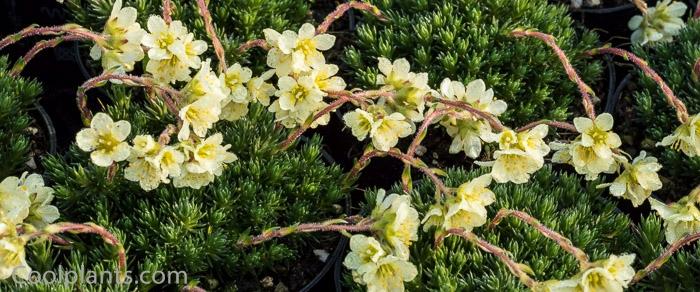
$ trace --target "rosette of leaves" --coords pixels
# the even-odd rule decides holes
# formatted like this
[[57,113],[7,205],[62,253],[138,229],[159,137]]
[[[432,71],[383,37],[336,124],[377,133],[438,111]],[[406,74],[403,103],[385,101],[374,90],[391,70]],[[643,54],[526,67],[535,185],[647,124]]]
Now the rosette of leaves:
[[33,105],[41,91],[39,83],[34,80],[27,79],[20,77],[14,77],[9,75],[8,59],[4,56],[0,56],[0,159],[3,163],[3,167],[0,170],[0,178],[18,174],[28,159],[31,145],[29,129],[32,119],[28,112]]
[[[641,145],[656,156],[664,166],[661,171],[661,175],[667,178],[664,191],[659,193],[671,199],[677,199],[688,193],[690,189],[700,183],[700,157],[691,158],[681,152],[665,147],[655,147],[655,144],[674,131],[679,124],[676,113],[672,107],[667,104],[666,99],[658,85],[651,79],[637,71],[638,81],[638,88],[633,94],[634,110],[631,114],[634,118],[632,126],[642,130],[638,131],[633,129],[625,130],[630,133],[638,132],[643,133]],[[633,48],[634,53],[647,61],[649,66],[655,70],[667,83],[677,97],[685,103],[691,115],[700,113],[700,82],[697,75],[693,71],[693,67],[700,57],[700,50],[697,45],[700,41],[700,21],[690,20],[687,26],[673,42],[661,43],[651,46],[637,46]]]
[[[324,249],[331,253],[340,238],[334,234],[301,234],[246,248],[237,248],[237,242],[275,226],[287,226],[303,222],[311,222],[340,217],[344,210],[342,203],[347,191],[342,185],[343,174],[340,168],[322,161],[320,139],[314,138],[287,151],[278,151],[278,144],[286,138],[286,131],[276,126],[272,115],[261,106],[253,105],[247,117],[235,122],[221,122],[211,131],[223,133],[225,144],[231,144],[238,160],[228,165],[221,176],[209,185],[198,190],[164,185],[150,192],[143,191],[138,184],[125,179],[120,168],[111,176],[106,168],[95,166],[87,154],[73,146],[64,157],[50,156],[44,163],[46,174],[56,192],[54,203],[62,212],[61,220],[77,222],[94,222],[117,234],[124,243],[133,277],[144,271],[185,271],[190,281],[198,281],[201,287],[214,291],[274,289],[280,283],[292,290],[298,290],[320,270],[322,264],[313,253],[313,249]],[[130,89],[114,88],[109,91],[112,102],[104,111],[116,120],[129,120],[132,126],[132,135],[159,132],[169,123],[175,122],[162,103],[144,105],[132,99]],[[111,270],[104,263],[104,258],[113,258],[109,250],[93,249],[103,245],[98,241],[82,243],[77,239],[70,252],[59,252],[44,258],[55,263],[43,263],[32,256],[32,267],[62,267]],[[148,285],[140,283],[131,285],[130,291],[175,291],[184,285]]]
[[[629,219],[617,210],[614,203],[607,200],[603,190],[595,189],[596,183],[586,182],[578,176],[553,171],[548,165],[535,173],[528,183],[519,185],[511,184],[492,185],[490,189],[496,194],[496,202],[488,207],[490,219],[502,208],[522,210],[539,219],[541,223],[569,238],[575,246],[579,247],[594,260],[605,258],[610,254],[619,254],[629,249],[628,242],[632,237]],[[414,281],[406,284],[407,290],[414,291],[528,291],[527,287],[519,282],[496,257],[482,251],[472,244],[456,236],[448,237],[439,248],[434,246],[434,232],[419,231],[419,240],[411,246],[411,260],[418,268],[418,275]],[[530,226],[513,218],[507,218],[494,229],[483,226],[475,229],[474,233],[491,243],[507,250],[515,261],[528,265],[534,272],[534,278],[542,281],[552,279],[567,279],[578,272],[578,262],[554,242],[546,238]],[[423,217],[434,201],[435,186],[428,180],[422,180],[415,184],[412,197],[412,203]],[[486,173],[482,170],[470,171],[457,168],[449,170],[444,182],[452,188]],[[345,272],[344,283],[359,292],[362,288],[355,285],[349,272]],[[366,202],[374,202],[373,198],[368,198]],[[401,192],[397,185],[394,191]]]
[[582,54],[585,50],[594,48],[598,42],[596,34],[584,29],[580,34],[575,29],[565,6],[548,4],[546,0],[485,0],[481,1],[461,0],[371,0],[390,20],[384,23],[368,17],[362,19],[363,23],[357,27],[357,38],[355,44],[345,50],[343,60],[351,69],[355,85],[366,87],[375,84],[377,73],[377,57],[396,59],[404,57],[411,63],[413,72],[428,72],[431,86],[437,89],[443,78],[448,78],[466,83],[476,79],[483,79],[488,88],[493,88],[496,97],[507,102],[508,109],[501,118],[505,123],[515,127],[540,118],[564,120],[571,115],[572,107],[579,107],[580,96],[574,83],[569,80],[555,54],[541,41],[530,39],[517,39],[509,35],[516,28],[533,29],[556,36],[558,44],[566,53],[585,82],[592,83],[600,77],[601,65]]
[[[656,271],[645,278],[633,287],[638,290],[643,291],[696,291],[700,288],[700,284],[696,280],[700,274],[700,249],[696,248],[697,242],[689,247],[678,251]],[[661,254],[667,246],[664,233],[663,220],[656,215],[652,215],[642,219],[639,225],[637,234],[635,234],[634,247],[638,256],[637,262],[649,263]]]
[[[309,8],[312,0],[217,0],[208,2],[214,26],[225,50],[228,63],[251,61],[250,68],[262,70],[265,63],[265,52],[261,50],[251,50],[243,56],[236,51],[239,45],[249,40],[263,38],[262,29],[270,28],[280,31],[287,29],[296,29],[306,22],[310,21],[311,16]],[[66,0],[65,3],[72,21],[96,31],[101,31],[106,20],[109,16],[112,8],[113,0]],[[173,20],[180,20],[197,39],[209,41],[202,18],[199,13],[196,1],[192,0],[172,0],[173,7],[172,14]],[[124,7],[133,7],[137,9],[139,22],[144,29],[149,15],[162,15],[162,0],[124,0]],[[213,58],[213,49],[209,49],[208,54]]]

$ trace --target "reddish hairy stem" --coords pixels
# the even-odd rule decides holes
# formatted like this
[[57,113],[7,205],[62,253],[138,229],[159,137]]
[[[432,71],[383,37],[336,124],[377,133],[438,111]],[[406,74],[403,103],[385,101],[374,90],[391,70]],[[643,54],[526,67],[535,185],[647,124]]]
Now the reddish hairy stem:
[[324,21],[318,26],[316,30],[316,34],[320,34],[324,33],[329,29],[333,22],[342,17],[346,12],[352,8],[360,10],[365,11],[372,14],[378,18],[383,21],[387,20],[386,18],[377,7],[369,3],[363,2],[350,1],[350,2],[345,3],[338,5],[336,9],[325,17]]
[[200,15],[203,17],[204,22],[206,31],[212,41],[213,46],[217,57],[219,61],[219,69],[220,73],[224,73],[227,68],[224,49],[219,38],[218,37],[212,23],[212,18],[210,12],[207,7],[205,0],[196,0],[199,10]]
[[250,49],[254,47],[259,47],[265,50],[270,50],[270,48],[267,43],[264,39],[254,39],[256,40],[251,40],[239,46],[238,51],[241,53],[245,52]]
[[528,287],[534,289],[538,282],[531,278],[521,267],[519,263],[510,258],[507,251],[482,239],[470,232],[466,232],[463,228],[446,230],[448,234],[453,234],[461,237],[473,243],[482,250],[495,256],[504,264],[508,267],[509,271],[514,275],[519,278],[520,281]]
[[36,43],[23,57],[16,61],[13,67],[10,72],[9,71],[10,76],[18,76],[29,62],[40,52],[45,49],[55,47],[65,41],[89,40],[83,36],[77,35],[68,35],[66,36],[60,36],[56,38],[49,40],[43,40]]
[[[264,232],[262,234],[255,236],[250,240],[240,241],[236,244],[240,247],[244,247],[257,245],[275,238],[281,238],[296,233],[327,232],[366,232],[371,230],[373,221],[368,219],[360,220],[358,223],[342,224],[312,223],[308,223],[292,226],[272,229]],[[354,221],[354,218],[348,218],[349,221]]]
[[288,136],[288,138],[279,145],[280,150],[285,150],[295,141],[307,130],[308,130],[315,121],[327,114],[328,114],[341,106],[351,100],[349,96],[342,96],[315,114],[310,121],[308,121]]
[[540,121],[531,122],[524,126],[517,129],[516,132],[520,132],[528,130],[533,128],[541,124],[544,124],[553,127],[562,129],[573,132],[577,132],[577,130],[574,125],[566,122],[562,122],[545,120],[538,120]]
[[170,143],[171,137],[177,130],[179,128],[174,125],[170,124],[166,126],[166,127],[161,133],[159,136],[158,141],[161,146],[167,145]]
[[700,18],[700,2],[699,2],[696,7],[695,10],[694,15],[693,13],[693,18]]
[[418,130],[416,134],[414,139],[410,145],[406,153],[409,157],[413,158],[415,156],[415,152],[417,148],[425,137],[424,134],[432,123],[432,121],[447,113],[452,110],[448,108],[439,109],[434,111],[427,115]]
[[353,167],[348,173],[345,177],[344,182],[347,185],[350,181],[358,176],[360,171],[367,165],[372,158],[385,155],[386,154],[377,150],[373,150],[363,154],[353,166]]
[[531,31],[518,29],[511,32],[512,35],[516,37],[533,37],[543,41],[553,50],[561,62],[570,80],[576,83],[583,98],[583,105],[587,115],[591,119],[595,119],[595,111],[592,99],[590,94],[594,94],[594,92],[580,77],[570,62],[564,51],[556,44],[555,38],[551,35],[535,31]]
[[131,75],[123,74],[104,73],[88,80],[79,87],[77,93],[77,101],[78,107],[85,122],[86,122],[92,119],[92,113],[88,108],[86,94],[87,90],[97,87],[102,82],[109,80],[119,80],[133,86],[139,86],[157,89],[165,93],[162,97],[168,108],[174,115],[178,116],[178,110],[175,102],[171,98],[171,96],[181,97],[181,94],[176,90],[167,86],[158,85],[150,79],[143,77]]
[[170,24],[172,21],[172,4],[171,0],[163,0],[162,5],[162,14],[164,21],[168,24]]
[[669,245],[660,256],[650,263],[642,270],[638,271],[632,280],[631,284],[638,282],[646,276],[658,269],[677,251],[681,248],[686,245],[694,242],[700,239],[700,233],[693,233],[685,236]]
[[50,239],[54,235],[61,233],[71,232],[72,233],[83,233],[99,235],[107,243],[117,248],[118,256],[118,265],[124,276],[126,275],[126,254],[123,246],[115,236],[102,227],[92,223],[81,224],[77,223],[64,222],[50,225],[43,231],[38,231],[27,235],[28,240],[43,236],[48,236]]
[[391,149],[385,153],[388,155],[398,159],[404,162],[409,164],[425,174],[433,183],[440,192],[446,195],[450,194],[450,191],[434,172],[428,167],[424,165],[412,157],[410,157],[406,154],[402,153],[396,149]]
[[28,37],[40,35],[52,35],[67,34],[75,36],[78,36],[95,41],[96,43],[105,44],[105,37],[100,34],[91,31],[75,24],[67,24],[67,25],[44,27],[37,27],[36,25],[32,25],[14,34],[12,34],[0,40],[0,50],[25,38]]
[[516,210],[501,209],[496,215],[488,228],[494,228],[506,217],[511,216],[515,217],[537,229],[542,235],[556,242],[560,247],[574,256],[579,262],[580,268],[583,270],[587,268],[590,264],[588,255],[580,249],[573,245],[569,239],[545,226],[532,216],[524,212]]
[[642,14],[646,14],[648,9],[647,4],[644,0],[631,0],[636,7]]
[[[480,118],[485,120],[489,123],[492,128],[498,131],[503,131],[505,128],[498,119],[489,113],[479,110],[473,107],[465,102],[455,100],[443,99],[437,99],[436,101],[450,107],[465,110],[474,115]],[[431,101],[431,98],[426,99]]]
[[605,47],[603,48],[599,48],[586,52],[591,55],[606,54],[611,54],[622,57],[625,59],[630,61],[639,67],[645,75],[657,83],[666,97],[669,104],[676,109],[678,118],[681,123],[685,123],[689,120],[688,111],[684,103],[679,99],[676,96],[660,75],[659,75],[649,66],[647,62],[632,53],[622,49]]

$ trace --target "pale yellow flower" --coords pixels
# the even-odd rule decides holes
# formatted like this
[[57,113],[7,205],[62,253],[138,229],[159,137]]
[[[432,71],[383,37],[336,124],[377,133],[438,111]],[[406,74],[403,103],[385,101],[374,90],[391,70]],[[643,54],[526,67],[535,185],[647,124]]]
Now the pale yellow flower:
[[481,155],[483,138],[491,133],[491,127],[484,121],[472,118],[465,118],[459,119],[445,118],[440,121],[440,124],[445,128],[448,135],[453,138],[448,151],[452,154],[463,152],[469,157],[475,159]]
[[103,32],[106,38],[106,44],[95,44],[90,51],[90,56],[95,60],[100,60],[104,70],[114,70],[118,72],[128,72],[133,70],[135,62],[142,60],[144,57],[144,52],[140,44],[145,32],[137,21],[137,10],[132,7],[126,7],[122,8],[122,0],[116,0],[113,5],[111,13],[105,25]]
[[493,89],[486,89],[486,86],[483,80],[479,79],[472,81],[465,86],[460,82],[456,81],[452,81],[448,78],[445,78],[440,85],[440,92],[443,98],[451,100],[456,100],[465,102],[469,104],[473,107],[482,111],[490,113],[495,116],[501,115],[507,108],[507,104],[502,100],[495,100]]
[[635,207],[643,204],[653,191],[661,189],[662,183],[658,175],[658,171],[663,167],[658,163],[656,158],[652,157],[647,157],[645,151],[641,151],[640,155],[634,159],[632,163],[624,163],[625,170],[611,183],[598,185],[598,187],[609,187],[610,192],[613,196],[620,197],[630,200]]
[[409,258],[409,248],[413,241],[418,240],[417,231],[420,223],[418,213],[411,205],[410,200],[410,196],[394,194],[387,196],[385,190],[378,190],[376,201],[376,206],[372,212],[371,216],[375,221],[373,228],[389,246],[391,246],[395,254],[400,258],[406,260]]
[[19,178],[12,176],[4,179],[0,183],[0,219],[16,224],[22,223],[29,214],[29,210],[31,203],[28,193],[20,189],[19,186],[21,182]]
[[148,48],[148,52],[149,60],[146,66],[146,71],[152,74],[156,80],[165,83],[173,83],[177,81],[189,81],[190,68],[199,68],[201,64],[201,60],[199,56],[207,50],[207,45],[204,41],[198,40],[194,40],[194,35],[188,32],[186,27],[179,21],[173,21],[168,25],[160,16],[151,16],[148,20],[147,26],[149,33],[143,36],[141,43]]
[[312,77],[308,76],[302,76],[297,79],[288,76],[284,76],[278,79],[278,89],[275,95],[279,97],[279,102],[280,108],[284,110],[295,111],[310,112],[317,107],[317,104],[323,101],[323,92],[316,86]]
[[191,79],[181,91],[187,102],[190,103],[206,98],[219,101],[220,103],[224,104],[229,94],[229,89],[225,86],[223,84],[222,80],[213,72],[211,70],[210,64],[211,60],[209,59],[201,63],[200,71]]
[[517,138],[518,148],[524,151],[529,154],[535,159],[539,160],[544,158],[551,150],[549,146],[545,143],[543,139],[547,136],[548,132],[548,125],[541,124],[527,131],[522,131],[517,134]]
[[373,265],[376,265],[381,258],[386,255],[386,253],[379,242],[375,238],[366,236],[361,234],[355,234],[350,239],[350,247],[351,251],[347,255],[343,263],[345,267],[346,267],[352,271],[354,277],[361,276],[367,269],[371,269]]
[[335,36],[327,34],[322,34],[316,35],[316,30],[312,24],[306,23],[301,26],[298,33],[291,31],[285,31],[281,34],[271,29],[266,29],[263,31],[267,42],[272,48],[268,53],[267,64],[272,68],[276,69],[277,75],[281,77],[294,73],[307,72],[326,63],[323,54],[319,51],[325,51],[331,48],[335,42]]
[[346,125],[351,129],[352,133],[358,140],[362,141],[369,135],[372,130],[374,122],[375,122],[373,114],[358,108],[353,111],[354,112],[349,112],[344,115],[343,119]]
[[18,236],[16,232],[16,228],[14,222],[5,221],[0,215],[0,243],[0,280],[5,280],[13,276],[24,279],[28,279],[31,269],[27,263],[25,249],[26,242],[23,238]]
[[97,113],[91,121],[90,128],[86,128],[77,133],[76,140],[77,145],[82,151],[91,152],[91,158],[94,163],[99,166],[106,167],[110,166],[113,162],[118,162],[126,160],[129,156],[130,150],[128,143],[124,142],[130,133],[131,127],[130,122],[122,120],[115,122],[106,113]]
[[418,122],[424,119],[423,113],[425,109],[425,95],[431,91],[428,85],[428,77],[427,73],[416,73],[410,72],[410,65],[407,60],[402,58],[394,61],[393,64],[388,60],[384,58],[379,58],[379,69],[382,74],[377,75],[377,85],[384,85],[383,90],[392,90],[395,94],[391,99],[383,97],[379,99],[379,104],[385,104],[394,111],[400,113],[413,122]]
[[689,157],[696,157],[700,152],[700,115],[695,115],[690,117],[688,122],[678,127],[674,132],[674,133],[664,138],[657,146],[670,146],[672,149],[681,151]]
[[133,142],[132,150],[136,156],[142,157],[147,156],[153,156],[157,154],[160,150],[161,146],[151,135],[138,135],[134,137]]
[[195,173],[202,173],[207,172],[216,175],[220,175],[224,164],[227,164],[237,160],[236,155],[227,151],[231,148],[231,144],[222,145],[223,139],[223,135],[220,133],[216,133],[197,144],[189,155],[194,160],[186,165],[188,172]]
[[38,228],[42,228],[58,219],[60,217],[59,210],[54,206],[50,204],[54,197],[54,191],[52,188],[45,186],[42,176],[38,174],[29,174],[26,172],[21,175],[19,189],[27,194],[27,196],[31,204],[28,208],[28,214],[24,221]]
[[274,74],[274,70],[268,70],[260,76],[251,78],[247,83],[247,89],[250,101],[259,101],[262,105],[267,106],[270,104],[270,97],[274,95],[276,91],[276,89],[273,84],[265,81],[269,80]]
[[674,242],[686,235],[700,232],[700,211],[697,206],[698,196],[698,189],[694,189],[689,196],[684,197],[677,202],[667,205],[650,197],[649,199],[652,209],[656,210],[660,217],[664,219],[665,236],[668,243]]
[[613,117],[608,113],[604,113],[596,117],[595,121],[588,118],[578,117],[574,119],[574,124],[578,132],[581,133],[580,140],[581,146],[592,148],[596,155],[602,159],[611,159],[613,155],[612,149],[615,149],[621,146],[621,139],[617,134],[611,131],[614,123]]
[[578,289],[584,292],[595,292],[599,291],[612,292],[621,292],[624,290],[622,285],[606,268],[602,267],[594,267],[588,269],[581,274]]
[[248,102],[241,102],[241,103],[233,101],[229,101],[229,102],[225,104],[221,111],[220,118],[229,121],[235,121],[240,119],[247,115],[248,111],[249,111],[248,106]]
[[310,75],[314,80],[316,87],[323,91],[340,91],[345,89],[346,85],[345,81],[339,76],[335,76],[338,72],[339,69],[337,65],[331,64],[322,64],[315,68],[311,71]]
[[499,142],[499,150],[495,151],[493,155],[494,161],[488,162],[477,162],[478,166],[492,166],[491,175],[498,183],[512,182],[518,184],[527,182],[532,174],[544,166],[544,156],[548,154],[550,149],[542,139],[547,136],[548,128],[546,125],[540,125],[532,129],[518,133],[511,130],[507,129],[498,134],[486,135],[484,140],[488,142]]
[[169,180],[168,177],[176,177],[180,176],[182,164],[183,164],[185,159],[185,155],[174,147],[172,146],[166,146],[162,147],[158,154],[152,157],[146,157],[146,161],[159,168],[159,172],[161,177],[161,181],[168,184]]
[[389,255],[379,259],[377,263],[367,267],[363,272],[356,280],[361,284],[366,284],[368,292],[400,291],[404,291],[404,282],[411,282],[417,275],[417,269],[412,263],[405,259],[393,255]]
[[199,189],[213,182],[216,176],[213,174],[208,172],[198,173],[193,173],[188,170],[188,162],[182,167],[181,175],[173,179],[173,185],[178,188],[188,187],[194,189]]
[[456,228],[461,228],[469,232],[473,231],[473,228],[481,226],[487,222],[487,211],[485,207],[495,202],[495,194],[487,188],[492,179],[490,175],[486,174],[476,178],[469,182],[463,184],[458,187],[455,197],[449,198],[444,207],[438,206],[431,208],[422,221],[424,230],[428,230],[431,226],[435,226],[444,231]]
[[620,256],[615,255],[611,255],[608,259],[601,261],[600,260],[600,264],[621,284],[623,288],[627,288],[629,284],[635,275],[635,271],[632,265],[635,258],[635,254],[624,254]]
[[539,292],[580,292],[581,290],[577,288],[579,284],[578,279],[567,279],[565,280],[550,280],[543,282],[539,282],[537,286],[532,291]]
[[150,162],[143,157],[131,157],[128,166],[124,170],[124,176],[128,181],[138,182],[140,186],[143,190],[148,191],[155,189],[161,184],[163,176],[158,166]]
[[682,18],[688,8],[684,3],[670,0],[663,0],[654,7],[649,7],[644,15],[637,15],[631,18],[628,23],[628,28],[634,31],[631,37],[632,44],[637,44],[644,45],[650,42],[665,42],[672,41],[673,37],[679,34],[685,24]]
[[242,67],[239,63],[235,63],[226,70],[220,77],[223,84],[229,89],[230,93],[230,99],[235,102],[240,103],[246,103],[249,101],[248,94],[248,90],[246,84],[251,80],[252,76],[252,70],[246,67]]
[[209,129],[219,120],[219,116],[221,112],[221,107],[220,100],[212,98],[202,98],[180,109],[179,116],[183,123],[183,124],[178,134],[178,139],[181,141],[187,140],[190,135],[190,127],[198,137],[204,137]]

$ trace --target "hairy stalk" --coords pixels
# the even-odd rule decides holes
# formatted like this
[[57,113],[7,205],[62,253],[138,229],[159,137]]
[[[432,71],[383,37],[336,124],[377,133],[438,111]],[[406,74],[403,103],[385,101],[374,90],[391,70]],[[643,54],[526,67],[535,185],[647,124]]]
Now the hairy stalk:
[[200,15],[203,17],[204,22],[206,31],[212,41],[213,46],[217,57],[219,61],[218,65],[220,73],[224,73],[227,67],[225,58],[225,54],[223,46],[220,40],[217,35],[212,23],[212,18],[210,12],[207,7],[205,0],[196,0],[199,10]]
[[87,123],[92,119],[92,114],[87,105],[86,92],[90,89],[100,86],[102,82],[110,80],[118,80],[125,83],[127,85],[145,87],[158,90],[165,93],[161,95],[169,110],[176,116],[178,116],[178,110],[175,102],[171,97],[177,97],[179,101],[182,97],[181,93],[171,87],[157,84],[149,78],[131,75],[123,74],[107,73],[107,72],[88,80],[79,87],[77,93],[77,104],[84,122]]
[[435,172],[421,161],[415,158],[409,156],[405,154],[394,148],[384,152],[388,155],[398,159],[405,163],[409,164],[425,174],[433,183],[436,187],[442,194],[449,195],[451,192],[439,178]]
[[574,125],[566,122],[562,122],[546,120],[538,120],[540,121],[531,122],[524,126],[517,129],[516,132],[520,132],[528,130],[533,128],[541,124],[544,124],[553,127],[562,129],[573,132],[577,132],[577,130]]
[[327,232],[364,232],[371,231],[373,221],[362,217],[353,216],[345,219],[334,219],[316,223],[307,223],[284,227],[277,227],[266,230],[261,234],[248,239],[242,239],[237,242],[237,246],[241,248],[260,244],[275,238],[281,238],[296,233]]
[[637,272],[632,280],[631,284],[635,283],[639,281],[651,273],[660,268],[663,264],[667,262],[670,257],[677,251],[684,246],[692,243],[700,239],[700,231],[699,233],[689,234],[678,240],[669,245],[660,256],[646,266],[644,269]]
[[445,105],[449,107],[464,110],[488,122],[493,129],[500,132],[504,130],[505,126],[495,117],[489,113],[479,110],[473,107],[465,102],[455,100],[443,99],[434,99],[433,97],[425,99],[429,101],[432,100]]
[[35,25],[32,25],[14,34],[9,35],[1,40],[0,41],[0,50],[27,37],[42,35],[58,35],[65,34],[82,37],[93,41],[101,45],[106,46],[106,40],[104,36],[98,33],[89,30],[76,24],[64,24],[66,25],[43,27],[39,27]]
[[40,52],[45,49],[55,47],[65,41],[75,41],[90,40],[84,36],[76,35],[68,35],[66,36],[60,36],[50,40],[43,40],[38,42],[22,57],[17,60],[9,73],[12,77],[18,76],[29,62]]
[[580,249],[573,245],[571,241],[562,235],[546,227],[535,218],[524,212],[516,210],[501,209],[496,215],[488,228],[494,228],[506,217],[511,216],[515,217],[537,229],[542,235],[554,241],[566,251],[573,255],[579,262],[581,270],[585,270],[590,264],[588,255]]
[[308,130],[315,121],[335,110],[344,104],[351,100],[348,96],[342,96],[318,112],[309,120],[308,120],[300,127],[288,136],[279,146],[280,150],[284,151],[290,147],[292,143],[298,139],[306,130]]
[[162,146],[170,144],[171,136],[176,133],[179,127],[174,126],[176,125],[168,124],[164,130],[160,134],[158,139],[158,143]]
[[336,9],[325,17],[324,21],[317,27],[316,33],[319,34],[325,33],[329,29],[333,22],[341,18],[346,12],[352,8],[360,10],[365,11],[372,14],[379,19],[385,22],[387,19],[381,12],[377,7],[369,3],[363,2],[353,1],[349,1],[349,2],[338,5]]
[[631,0],[635,6],[642,14],[646,14],[648,9],[647,4],[645,0]]
[[428,127],[432,124],[433,120],[437,119],[444,115],[449,113],[452,110],[449,108],[441,108],[443,109],[438,109],[432,112],[425,117],[415,136],[406,153],[409,157],[414,158],[415,154],[417,148],[420,144],[427,134]]
[[583,98],[582,100],[585,111],[588,117],[594,120],[596,115],[591,95],[595,93],[581,78],[571,64],[565,53],[556,43],[556,39],[551,35],[540,32],[520,29],[516,29],[510,33],[516,37],[533,37],[543,41],[551,48],[552,48],[562,64],[570,80],[576,83]]
[[239,46],[238,51],[241,53],[245,52],[250,49],[254,47],[259,47],[265,50],[270,50],[270,48],[266,41],[263,39],[254,39],[256,40],[251,40]]
[[349,186],[352,181],[358,177],[361,170],[365,168],[372,158],[377,157],[381,157],[386,156],[386,152],[376,150],[372,150],[364,153],[355,163],[350,171],[346,174],[343,185]]
[[616,48],[605,47],[601,48],[595,49],[586,52],[590,55],[607,54],[612,54],[623,58],[630,61],[640,68],[645,75],[657,83],[666,97],[669,104],[676,109],[678,118],[681,123],[686,123],[689,118],[687,109],[685,105],[673,92],[660,75],[659,75],[649,66],[647,62],[632,53],[622,49]]
[[107,243],[115,247],[118,253],[118,260],[117,264],[121,271],[120,280],[123,281],[126,275],[126,255],[124,247],[118,239],[112,234],[102,227],[93,223],[84,223],[84,224],[65,222],[48,225],[44,230],[23,235],[28,241],[32,239],[44,236],[51,238],[55,238],[52,236],[62,233],[74,233],[83,234],[83,233],[99,235]]
[[538,282],[533,279],[524,271],[519,263],[510,258],[507,251],[482,239],[470,232],[468,232],[461,228],[455,228],[446,231],[449,234],[453,234],[461,237],[473,243],[482,250],[495,256],[504,264],[508,267],[509,271],[514,275],[519,278],[519,280],[529,288],[534,289]]
[[170,24],[172,21],[172,4],[171,0],[163,0],[162,5],[162,16],[166,24]]

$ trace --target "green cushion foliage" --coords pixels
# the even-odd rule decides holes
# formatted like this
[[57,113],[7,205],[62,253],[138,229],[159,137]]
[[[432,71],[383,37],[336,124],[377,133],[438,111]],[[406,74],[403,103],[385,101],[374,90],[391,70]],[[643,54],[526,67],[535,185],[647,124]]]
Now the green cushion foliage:
[[[246,291],[263,289],[260,282],[265,276],[272,276],[275,285],[281,281],[291,289],[300,289],[304,279],[286,279],[294,270],[305,270],[308,262],[319,262],[311,252],[314,248],[334,249],[339,237],[333,234],[296,235],[244,249],[236,248],[236,242],[244,236],[258,234],[267,228],[337,218],[343,211],[342,200],[348,191],[340,185],[344,175],[339,167],[328,164],[321,159],[321,143],[317,136],[284,152],[277,151],[277,145],[286,138],[287,131],[275,126],[274,118],[264,107],[253,105],[247,118],[234,122],[221,121],[211,133],[222,132],[225,142],[238,157],[212,184],[199,190],[162,185],[154,191],[144,192],[137,183],[125,180],[121,168],[111,181],[107,177],[107,169],[91,164],[89,155],[73,146],[65,156],[50,156],[45,160],[46,176],[56,191],[55,203],[62,212],[62,221],[97,223],[116,233],[125,244],[133,277],[144,271],[186,271],[190,280],[199,280],[202,286],[215,291],[240,289]],[[117,87],[109,91],[113,103],[104,110],[116,120],[125,119],[132,123],[132,136],[141,133],[159,133],[172,118],[164,110],[162,104],[145,105],[132,99],[131,91]],[[92,269],[114,270],[113,263],[104,260],[115,260],[115,252],[100,239],[90,235],[81,235],[71,250],[59,253],[55,247],[51,256],[32,258],[32,267],[58,267],[52,261],[74,270],[82,265]],[[176,291],[176,286],[152,286],[131,284],[131,290]],[[307,280],[316,274],[306,274]]]
[[[496,202],[488,207],[490,219],[502,208],[522,210],[537,218],[545,225],[569,238],[575,246],[579,247],[595,260],[607,257],[611,253],[623,253],[627,251],[631,236],[629,219],[617,210],[614,203],[606,199],[607,194],[595,187],[596,183],[584,182],[580,176],[553,171],[548,165],[535,173],[529,183],[520,185],[510,184],[491,185],[491,189],[496,195]],[[460,238],[453,236],[446,239],[443,246],[434,248],[434,231],[426,233],[419,231],[419,239],[411,248],[411,260],[418,268],[419,273],[415,280],[407,284],[407,290],[414,291],[528,291],[527,287],[520,283],[496,257],[481,251],[475,246]],[[485,226],[475,229],[474,233],[491,243],[506,249],[516,261],[529,265],[535,272],[534,279],[541,280],[569,278],[578,272],[578,262],[555,243],[543,236],[530,226],[513,218],[507,218],[494,229],[489,229]],[[429,180],[423,180],[415,185],[412,202],[422,217],[434,201],[434,187]],[[456,187],[486,172],[482,170],[468,171],[458,168],[449,170],[445,182],[447,186]],[[350,274],[345,272],[345,284],[352,283]],[[373,193],[367,200],[374,203]],[[362,288],[352,284],[358,292]],[[397,186],[394,191],[401,191]]]
[[30,149],[30,137],[28,129],[32,121],[28,112],[41,92],[41,88],[38,82],[20,77],[11,77],[8,73],[9,68],[7,56],[0,56],[0,160],[4,164],[0,170],[0,178],[15,175],[24,167],[24,163],[28,160],[28,156]]
[[390,59],[407,58],[414,72],[428,72],[431,86],[435,89],[444,78],[468,82],[475,79],[483,79],[487,86],[494,89],[496,97],[506,101],[509,109],[501,118],[513,127],[541,118],[564,120],[571,116],[571,107],[580,107],[580,97],[575,84],[568,79],[562,66],[553,51],[540,40],[532,39],[517,39],[508,35],[516,28],[536,29],[553,35],[586,82],[593,83],[601,76],[601,65],[584,56],[583,52],[596,46],[598,37],[588,30],[578,34],[564,6],[547,4],[546,0],[372,0],[391,20],[386,23],[378,21],[372,17],[363,18],[364,23],[357,28],[357,39],[355,45],[345,50],[344,61],[354,71],[355,86],[373,86],[377,72],[377,58],[382,56]]
[[[697,279],[700,274],[700,248],[690,248],[682,249],[674,254],[660,269],[649,275],[636,285],[633,286],[634,290],[645,291],[698,291],[700,287]],[[651,262],[655,259],[663,252],[667,245],[665,239],[662,219],[655,215],[649,215],[651,216],[641,219],[634,243],[634,247],[638,256],[637,263],[641,262],[645,265]]]
[[[666,98],[656,83],[638,71],[638,88],[633,95],[635,102],[635,119],[633,125],[643,130],[644,140],[642,145],[659,158],[663,167],[661,174],[670,179],[669,183],[665,183],[664,188],[661,192],[671,199],[677,199],[686,195],[695,186],[700,182],[700,157],[690,158],[681,152],[675,151],[665,147],[654,147],[655,143],[659,142],[666,136],[672,133],[680,124],[676,116],[675,110],[666,102]],[[662,43],[647,47],[634,47],[634,52],[647,61],[651,67],[664,79],[675,94],[679,98],[685,103],[691,115],[700,113],[700,91],[699,82],[693,78],[692,70],[693,66],[700,56],[700,47],[696,44],[700,43],[700,21],[693,20],[689,22],[686,28],[670,43]],[[627,134],[637,133],[632,128]]]
[[[244,55],[240,55],[237,51],[238,46],[246,41],[263,37],[263,29],[270,28],[280,31],[284,29],[291,29],[296,30],[302,24],[311,20],[309,8],[312,0],[214,0],[208,1],[214,25],[225,49],[228,63],[250,61],[253,67],[262,70],[265,63],[265,52],[255,49]],[[96,31],[102,31],[103,26],[111,11],[114,0],[65,0],[72,21]],[[173,20],[181,20],[189,30],[195,34],[196,39],[205,40],[210,43],[204,27],[204,23],[194,0],[172,0],[173,6]],[[138,21],[145,30],[149,15],[162,15],[162,0],[124,0],[123,7],[130,6],[136,8],[138,12]],[[209,57],[214,58],[213,47],[208,51]]]

